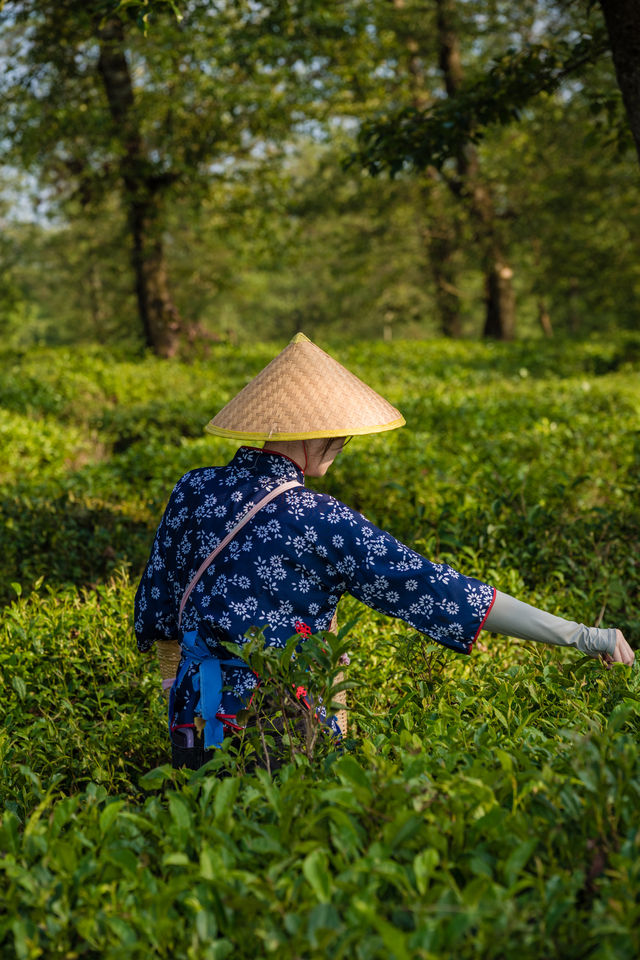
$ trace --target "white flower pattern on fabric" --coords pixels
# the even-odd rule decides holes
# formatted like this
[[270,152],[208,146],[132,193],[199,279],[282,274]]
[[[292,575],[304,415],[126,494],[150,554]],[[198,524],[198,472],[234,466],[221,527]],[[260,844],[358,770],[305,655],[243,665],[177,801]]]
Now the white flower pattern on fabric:
[[[268,644],[283,647],[301,621],[314,632],[327,628],[341,595],[347,592],[380,612],[397,617],[442,644],[460,652],[469,652],[494,596],[493,588],[475,579],[466,577],[447,565],[429,561],[335,498],[300,487],[277,497],[241,530],[206,572],[184,608],[183,629],[213,630],[235,644],[245,644],[248,627],[263,627]],[[140,650],[148,650],[157,638],[178,639],[177,617],[181,596],[201,562],[260,496],[284,480],[305,481],[301,471],[288,458],[243,446],[227,466],[193,470],[183,476],[174,489],[157,532],[149,560],[136,595],[135,628]],[[234,716],[257,681],[250,669],[224,669],[222,714]],[[192,722],[196,693],[176,698],[175,722]],[[231,654],[211,641],[223,660]]]

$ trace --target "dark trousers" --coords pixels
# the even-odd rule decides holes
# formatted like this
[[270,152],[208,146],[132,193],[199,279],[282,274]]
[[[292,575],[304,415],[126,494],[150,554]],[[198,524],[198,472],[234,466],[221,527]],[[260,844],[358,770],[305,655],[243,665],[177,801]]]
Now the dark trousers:
[[[197,770],[213,757],[215,750],[204,750],[204,735],[193,728],[185,728],[173,731],[171,735],[172,765],[174,769],[182,768]],[[291,758],[291,748],[283,742],[283,722],[280,716],[266,722],[264,733],[273,742],[273,746],[268,746],[269,766],[272,772],[278,769]],[[258,741],[255,753],[245,762],[244,767],[247,773],[259,768],[267,769],[266,759]],[[288,718],[289,729],[293,728],[303,744],[305,735],[305,721],[299,716]],[[230,733],[225,732],[225,740],[227,735],[239,748],[244,734],[234,731]],[[252,725],[246,732],[257,739],[257,729]]]

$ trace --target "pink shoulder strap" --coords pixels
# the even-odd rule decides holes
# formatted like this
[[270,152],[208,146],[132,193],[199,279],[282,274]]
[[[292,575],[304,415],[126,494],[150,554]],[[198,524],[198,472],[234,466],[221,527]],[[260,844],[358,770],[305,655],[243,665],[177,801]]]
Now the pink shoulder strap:
[[259,511],[278,495],[290,489],[303,486],[299,481],[287,481],[266,494],[260,501],[253,506],[209,555],[202,564],[184,591],[179,608],[178,629],[180,629],[183,611],[188,599],[200,578],[216,557],[231,541],[248,521],[252,519]]

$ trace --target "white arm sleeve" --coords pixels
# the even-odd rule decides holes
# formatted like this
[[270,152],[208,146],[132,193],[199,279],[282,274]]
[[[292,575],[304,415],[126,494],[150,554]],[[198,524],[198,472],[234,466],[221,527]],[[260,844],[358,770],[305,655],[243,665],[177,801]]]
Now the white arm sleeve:
[[590,627],[567,620],[538,609],[497,590],[496,598],[484,624],[483,629],[525,640],[531,640],[559,646],[571,646],[584,653],[594,657],[602,653],[613,654],[616,643],[616,629],[605,629]]

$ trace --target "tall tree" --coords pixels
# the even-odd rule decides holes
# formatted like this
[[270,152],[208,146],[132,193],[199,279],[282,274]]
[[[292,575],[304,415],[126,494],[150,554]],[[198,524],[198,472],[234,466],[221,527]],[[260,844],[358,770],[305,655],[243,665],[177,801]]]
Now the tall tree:
[[176,199],[190,197],[194,216],[213,179],[235,175],[254,164],[279,155],[293,128],[326,112],[326,102],[335,87],[345,49],[355,52],[363,31],[357,7],[345,7],[336,0],[315,0],[302,6],[286,0],[269,0],[260,4],[235,2],[214,7],[205,0],[194,0],[184,7],[180,24],[163,3],[146,35],[127,21],[128,4],[121,15],[114,14],[117,4],[98,0],[13,0],[2,9],[5,24],[4,53],[13,68],[0,84],[4,107],[0,142],[13,141],[4,158],[34,171],[53,189],[48,202],[79,197],[98,214],[101,200],[118,189],[126,214],[139,314],[146,343],[163,357],[176,353],[184,325],[169,286],[166,247],[167,209]]
[[[457,153],[456,160],[458,178],[449,182],[458,195],[467,201],[469,211],[475,226],[476,234],[481,251],[481,260],[484,277],[486,313],[483,332],[485,337],[512,339],[515,327],[515,301],[512,282],[513,270],[507,260],[504,241],[500,231],[491,189],[482,176],[477,150],[472,144],[467,144]],[[455,98],[462,87],[464,75],[457,25],[457,9],[456,0],[436,0],[437,14],[436,18],[439,53],[439,63],[448,97]]]
[[610,40],[613,62],[639,160],[640,160],[640,3],[636,0],[599,0],[602,9]]
[[[434,282],[435,302],[442,334],[447,337],[459,337],[461,333],[461,301],[458,285],[457,271],[461,234],[459,218],[453,215],[442,200],[442,179],[437,170],[431,166],[415,175],[416,201],[418,206],[419,232]],[[416,112],[424,112],[433,104],[433,96],[428,79],[425,63],[430,57],[427,38],[432,32],[422,16],[418,19],[405,0],[390,0],[395,14],[391,22],[401,48],[398,60],[400,74],[404,73],[408,82],[411,103]]]
[[[423,234],[433,272],[438,306],[443,334],[457,336],[460,332],[460,299],[456,275],[457,249],[461,242],[459,218],[445,215],[434,202],[440,194],[435,185],[446,185],[465,217],[470,220],[484,278],[485,315],[483,328],[485,336],[506,339],[513,337],[515,322],[515,302],[512,282],[513,270],[506,257],[504,237],[494,203],[490,184],[483,176],[477,150],[472,144],[462,144],[455,156],[455,173],[428,163],[415,175],[421,189],[421,202],[429,219],[425,224]],[[460,6],[453,0],[433,0],[430,17],[425,17],[425,5],[399,0],[391,0],[396,16],[395,30],[405,52],[399,58],[409,79],[410,102],[414,117],[428,117],[434,106],[442,103],[441,84],[449,101],[454,102],[464,85]]]
[[97,69],[103,83],[110,114],[112,133],[120,145],[119,164],[132,245],[131,256],[139,314],[146,344],[162,357],[172,357],[177,351],[183,324],[169,290],[163,235],[164,195],[179,174],[172,170],[159,170],[151,163],[144,145],[137,113],[132,78],[125,51],[125,26],[119,16],[111,16],[104,24],[97,23],[96,30],[99,46]]

